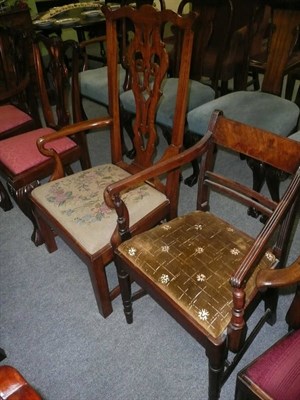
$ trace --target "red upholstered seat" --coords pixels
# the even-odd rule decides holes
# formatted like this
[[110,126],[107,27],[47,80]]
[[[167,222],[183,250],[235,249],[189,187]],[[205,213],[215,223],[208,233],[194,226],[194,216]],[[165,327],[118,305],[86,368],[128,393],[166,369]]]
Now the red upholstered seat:
[[281,339],[246,368],[242,373],[243,380],[247,381],[248,384],[257,386],[267,395],[272,399],[277,400],[295,400],[300,399],[300,329]]
[[[19,174],[28,169],[40,164],[48,158],[41,154],[37,147],[36,142],[39,137],[55,131],[50,128],[41,128],[22,135],[15,136],[1,141],[0,152],[0,162],[8,168],[12,172],[15,174]],[[72,140],[68,138],[63,138],[52,142],[51,147],[53,147],[59,154],[76,146],[76,143]]]
[[32,118],[27,114],[18,108],[12,105],[4,105],[0,107],[1,112],[0,113],[0,136],[1,138],[1,133],[5,132],[13,128],[15,128],[22,125],[27,122],[32,121]]

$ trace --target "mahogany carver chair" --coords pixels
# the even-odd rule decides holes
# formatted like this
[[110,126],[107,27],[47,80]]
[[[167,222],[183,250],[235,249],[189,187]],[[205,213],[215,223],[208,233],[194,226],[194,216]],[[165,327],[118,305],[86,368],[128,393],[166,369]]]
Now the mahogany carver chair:
[[[54,163],[52,159],[41,154],[37,147],[36,142],[39,137],[53,132],[60,128],[69,124],[70,120],[70,115],[68,101],[68,81],[67,70],[63,60],[64,45],[69,46],[72,42],[65,43],[58,37],[48,38],[40,34],[31,38],[38,89],[38,94],[45,123],[44,127],[38,128],[1,141],[0,152],[0,174],[6,181],[10,194],[24,214],[32,221],[34,228],[32,235],[32,239],[37,246],[41,241],[39,237],[35,219],[32,214],[31,204],[28,198],[29,194],[33,188],[40,184],[41,180],[51,175]],[[80,132],[71,138],[63,138],[56,141],[54,145],[55,150],[60,154],[63,166],[68,167],[68,173],[72,172],[70,167],[72,163],[79,161],[83,169],[90,167],[90,162],[88,150],[84,133]],[[51,108],[44,74],[45,68],[42,60],[41,45],[46,49],[49,60],[48,70],[52,75],[53,86],[56,90],[56,106]],[[5,210],[5,203],[3,199],[0,204]]]
[[[154,122],[157,104],[161,93],[160,88],[168,67],[168,56],[160,34],[161,27],[169,21],[179,27],[183,32],[183,43],[176,109],[176,114],[171,145],[163,152],[162,159],[167,159],[171,156],[180,152],[182,146],[187,98],[187,86],[193,41],[193,24],[197,15],[191,14],[183,18],[170,10],[159,11],[150,5],[144,5],[136,9],[127,5],[114,11],[104,5],[102,9],[106,18],[109,101],[108,115],[103,117],[72,126],[39,140],[38,145],[43,154],[49,154],[47,148],[51,141],[59,137],[69,136],[80,130],[96,127],[110,129],[111,163],[98,165],[86,171],[65,177],[59,169],[59,159],[54,153],[57,163],[50,182],[34,189],[31,194],[34,211],[43,238],[49,252],[57,250],[55,235],[60,236],[87,265],[99,311],[104,318],[112,312],[112,301],[120,292],[118,285],[112,288],[114,282],[108,282],[106,266],[113,261],[113,249],[120,240],[117,228],[117,213],[106,206],[103,197],[103,193],[107,185],[132,175],[159,161],[159,156],[156,157],[157,134]],[[140,185],[125,193],[126,203],[130,211],[130,232],[134,234],[150,228],[173,215],[176,208],[179,179],[177,174],[166,183],[158,180]],[[122,133],[120,124],[118,66],[119,61],[118,40],[118,24],[125,18],[133,24],[135,33],[129,40],[126,54],[133,88],[136,98],[138,112],[134,128],[136,157],[131,161],[122,154]]]
[[41,126],[40,115],[39,117],[38,106],[34,92],[34,84],[32,81],[30,72],[30,32],[13,28],[0,26],[0,140],[28,131]]
[[286,316],[286,321],[289,327],[289,332],[239,372],[237,376],[236,387],[235,400],[256,400],[260,399],[287,400],[295,400],[300,398],[300,353],[299,351],[300,345],[300,257],[291,265],[281,270],[265,271],[260,271],[257,277],[256,285],[260,289],[275,287],[280,288],[297,284],[295,295]]
[[[227,117],[263,129],[273,132],[281,136],[288,136],[294,131],[297,125],[299,116],[299,107],[293,102],[280,97],[282,91],[283,77],[283,73],[289,54],[290,45],[294,42],[300,22],[300,9],[295,10],[280,8],[273,8],[273,23],[276,28],[273,33],[264,76],[262,84],[261,91],[239,91],[227,94],[190,111],[187,116],[188,126],[188,131],[193,135],[194,141],[205,134],[212,111],[218,109],[224,111]],[[264,183],[265,177],[265,171],[259,164],[248,158],[247,159],[253,172],[253,188],[259,191]],[[279,193],[279,183],[275,173],[273,179],[268,181],[268,184],[274,199],[278,199]],[[196,183],[198,174],[198,169],[194,169],[193,174],[186,179],[186,183],[191,186]],[[257,215],[254,210],[253,215]]]
[[[122,182],[116,183],[106,189],[106,201],[117,209],[119,217],[119,233],[127,239],[115,251],[115,263],[117,267],[125,315],[128,323],[134,322],[132,304],[136,295],[131,293],[131,282],[134,281],[161,306],[204,347],[209,366],[209,400],[218,400],[221,388],[253,339],[253,332],[246,339],[247,321],[261,297],[255,285],[255,278],[259,270],[284,267],[291,228],[300,191],[300,143],[226,118],[214,112],[207,134],[191,148]],[[131,238],[128,229],[128,213],[122,198],[122,190],[143,181],[156,178],[162,174],[167,176],[196,157],[202,157],[197,198],[197,210],[189,212]],[[235,179],[231,177],[231,170],[222,168],[221,172],[214,170],[214,162],[222,148],[235,153],[238,158],[241,153],[283,170],[293,176],[281,200],[277,203],[270,198],[251,189],[247,179]],[[258,234],[251,236],[247,231],[247,221],[240,224],[238,219],[226,215],[226,206],[237,210],[236,201],[243,206],[257,207],[268,219]],[[271,323],[275,322],[277,297],[275,292],[267,292],[263,295],[266,311],[255,328],[255,333],[266,319]],[[215,212],[216,204],[223,204],[224,211]],[[231,361],[227,357],[229,351],[238,353]],[[139,310],[136,304],[137,315]]]

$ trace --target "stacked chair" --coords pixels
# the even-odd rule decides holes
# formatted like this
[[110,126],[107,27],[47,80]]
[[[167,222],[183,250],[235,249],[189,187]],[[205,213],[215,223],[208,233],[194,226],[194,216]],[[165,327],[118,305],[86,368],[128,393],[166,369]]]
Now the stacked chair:
[[[282,90],[284,72],[289,56],[291,48],[298,34],[298,27],[300,24],[300,9],[289,9],[286,4],[285,8],[276,7],[272,10],[274,30],[272,36],[262,84],[260,91],[239,91],[230,93],[194,109],[188,113],[187,117],[188,125],[188,130],[192,133],[194,138],[203,136],[207,130],[209,120],[212,112],[216,109],[224,111],[227,117],[260,128],[270,131],[282,136],[287,136],[291,134],[297,126],[299,115],[299,107],[293,102],[280,97]],[[276,176],[276,173],[270,174],[266,177],[265,169],[251,159],[247,158],[250,166],[253,172],[253,186],[256,190],[260,190],[266,178],[274,199],[278,199],[279,193],[279,180]],[[197,181],[198,171],[196,168],[191,176],[187,178],[186,183],[191,186]]]
[[[28,56],[30,49],[23,44],[27,42],[29,32],[17,30],[6,27],[0,27],[0,73],[1,77],[0,90],[0,141],[18,134],[41,126],[41,123],[36,100],[33,94],[30,76],[30,65]],[[2,182],[0,182],[0,205],[6,212],[13,207],[12,203]]]
[[[51,174],[54,165],[52,158],[46,157],[39,152],[36,142],[40,136],[51,133],[60,128],[70,123],[70,117],[68,101],[69,89],[69,78],[63,55],[66,47],[72,45],[73,41],[65,43],[58,37],[48,38],[39,34],[28,39],[32,50],[36,74],[36,82],[43,115],[45,122],[45,126],[2,140],[0,148],[0,174],[6,181],[10,194],[24,213],[33,222],[34,230],[31,238],[37,246],[41,243],[36,226],[35,219],[32,214],[31,205],[28,198],[31,190],[40,184],[41,180],[47,177]],[[60,154],[62,165],[68,167],[68,173],[72,172],[70,168],[72,163],[80,161],[82,168],[90,168],[90,162],[85,135],[82,131],[70,138],[63,138],[56,141],[53,147],[56,152]],[[50,78],[56,95],[56,105],[53,109],[50,104],[48,88],[46,84]],[[41,44],[47,52],[49,62],[48,66],[44,66],[41,51]],[[49,73],[46,80],[45,71]],[[7,209],[4,203],[2,208]]]
[[[197,196],[196,209],[124,241],[114,252],[125,315],[128,324],[133,322],[132,302],[141,296],[132,292],[131,283],[135,282],[175,319],[205,350],[209,367],[209,400],[218,400],[222,386],[228,378],[265,321],[274,323],[276,318],[277,292],[271,289],[262,294],[256,284],[256,277],[260,270],[268,271],[285,267],[288,245],[300,197],[300,143],[260,129],[226,118],[219,112],[214,112],[207,133],[196,145],[178,155],[162,162],[126,180],[109,186],[106,191],[119,216],[119,234],[127,239],[130,235],[128,212],[122,193],[144,181],[153,180],[173,173],[194,159],[201,158],[201,163]],[[229,169],[214,171],[215,161],[222,150],[237,156],[241,154],[254,159],[261,163],[283,171],[290,176],[289,184],[278,202],[253,190],[248,179],[233,180]],[[247,232],[247,223],[240,227],[238,218],[229,219],[226,208],[234,208],[237,212],[244,212],[245,207],[255,208],[265,216],[267,221],[260,231],[252,237]],[[247,320],[263,298],[265,303],[265,312],[251,333],[247,337]],[[214,212],[214,204],[222,204],[225,212],[221,215]],[[135,308],[138,322],[139,310],[138,303]],[[236,353],[234,357],[230,356],[231,352]]]
[[[86,264],[89,271],[99,311],[106,318],[112,311],[112,301],[120,292],[119,286],[109,287],[106,268],[113,259],[113,250],[121,240],[117,227],[118,214],[114,208],[106,205],[103,196],[106,186],[111,183],[129,178],[160,160],[156,158],[157,134],[155,123],[156,110],[161,94],[161,87],[168,69],[168,54],[161,39],[161,30],[167,22],[174,24],[182,33],[183,42],[178,83],[171,145],[167,147],[162,156],[162,160],[166,160],[181,151],[183,139],[188,93],[188,83],[193,41],[193,27],[196,20],[195,14],[182,17],[169,10],[157,11],[152,5],[144,5],[138,8],[126,6],[114,11],[104,5],[102,9],[106,18],[107,50],[108,92],[109,99],[108,114],[100,118],[69,126],[57,132],[41,138],[38,143],[41,153],[52,157],[55,164],[50,182],[34,189],[31,193],[32,206],[39,228],[39,232],[45,243],[49,252],[57,250],[55,235],[61,237]],[[173,217],[177,207],[179,184],[179,170],[166,181],[160,180],[149,181],[130,189],[124,193],[130,217],[128,228],[132,235],[148,229],[158,224],[163,220]],[[111,163],[98,165],[88,170],[64,177],[59,156],[51,149],[56,139],[64,137],[68,138],[81,131],[89,130],[95,128],[102,128],[98,134],[102,134],[103,128],[110,131]],[[128,66],[133,91],[136,99],[137,113],[134,129],[135,158],[131,161],[122,155],[122,133],[120,122],[118,69],[119,65],[119,24],[125,19],[132,24],[134,33],[122,50],[122,54]],[[74,113],[80,113],[82,106],[80,101],[74,103]],[[72,71],[79,71],[75,64]],[[81,99],[79,94],[73,98]]]

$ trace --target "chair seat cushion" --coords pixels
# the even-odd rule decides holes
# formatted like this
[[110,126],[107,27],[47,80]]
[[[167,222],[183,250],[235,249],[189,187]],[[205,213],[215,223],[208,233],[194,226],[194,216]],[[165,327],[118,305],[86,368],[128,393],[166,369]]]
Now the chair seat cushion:
[[[159,102],[156,118],[157,123],[170,128],[173,126],[174,114],[175,109],[178,80],[177,78],[167,78],[163,85],[163,94]],[[215,95],[214,90],[209,86],[193,80],[189,80],[189,86],[188,111],[214,99]],[[132,90],[124,92],[120,96],[121,102],[125,110],[131,113],[135,114],[135,102]]]
[[284,136],[288,136],[296,127],[299,115],[299,109],[297,105],[290,101],[274,95],[257,91],[237,91],[218,98],[195,109],[189,112],[187,116],[188,126],[188,130],[201,136],[206,133],[208,125],[211,115],[214,110],[219,110],[223,111],[226,117],[240,122],[266,130]]
[[[119,167],[112,164],[104,164],[66,177],[43,185],[33,190],[31,194],[35,202],[46,208],[48,213],[52,215],[86,251],[92,255],[110,243],[111,237],[116,227],[117,219],[116,212],[108,207],[104,201],[103,194],[106,187],[110,184],[131,175]],[[130,220],[130,227],[158,206],[167,201],[166,195],[146,184],[144,184],[123,194],[122,197],[129,210]]]
[[[91,100],[101,104],[108,105],[108,88],[107,71],[107,67],[105,66],[100,68],[92,69],[84,71],[79,74],[80,87],[80,91],[83,96]],[[126,71],[119,64],[119,77],[120,93],[124,92],[123,91],[123,84],[125,80],[126,75]]]
[[[231,319],[232,305],[232,290],[229,280],[245,255],[253,243],[253,239],[241,232],[232,228],[230,224],[209,213],[195,211],[158,226],[123,243],[118,247],[118,251],[128,262],[135,271],[139,271],[158,286],[161,292],[193,319],[196,325],[210,336],[217,339],[224,333]],[[256,294],[255,283],[256,272],[264,268],[270,268],[275,265],[276,260],[272,252],[267,252],[246,285],[246,301],[248,302],[254,291]],[[214,245],[210,242],[212,237],[214,238]]]
[[0,136],[1,138],[1,133],[21,125],[27,122],[32,121],[32,118],[26,113],[16,107],[12,105],[2,105],[4,106],[0,106]]
[[[37,139],[54,131],[52,128],[41,128],[36,130],[12,137],[1,141],[0,152],[0,162],[10,171],[15,175],[19,174],[35,166],[42,164],[42,163],[49,158],[40,153],[36,143]],[[64,138],[53,141],[45,147],[54,148],[59,154],[76,146],[76,143],[72,140],[68,138]]]
[[289,334],[279,341],[259,357],[244,370],[241,375],[243,380],[246,380],[248,384],[257,386],[271,398],[278,400],[293,400],[300,399],[300,330],[298,330],[290,334]]

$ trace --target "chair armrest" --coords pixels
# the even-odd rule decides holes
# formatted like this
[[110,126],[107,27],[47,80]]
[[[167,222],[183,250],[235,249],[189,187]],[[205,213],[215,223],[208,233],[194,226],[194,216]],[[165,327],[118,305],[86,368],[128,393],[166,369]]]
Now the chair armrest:
[[64,176],[63,167],[59,155],[53,148],[49,147],[45,148],[46,144],[58,139],[69,136],[81,133],[88,130],[100,128],[106,128],[112,125],[113,121],[111,117],[107,116],[108,117],[96,118],[76,123],[65,127],[60,130],[44,136],[40,137],[37,141],[37,146],[40,152],[47,157],[52,157],[55,163],[54,170],[50,178],[50,181],[55,180]]
[[300,255],[291,265],[285,268],[274,270],[263,270],[258,273],[256,281],[256,284],[259,289],[267,288],[271,287],[275,288],[288,286],[300,283]]
[[190,163],[194,159],[195,159],[205,152],[211,135],[205,135],[202,139],[189,149],[169,158],[163,159],[156,164],[127,178],[121,180],[106,187],[104,194],[105,201],[108,206],[115,209],[115,200],[120,199],[120,193],[125,190],[127,190],[141,183],[147,181],[150,185],[152,180],[164,174],[175,170],[186,164]]
[[271,238],[287,214],[294,211],[293,203],[298,193],[300,185],[300,168],[299,168],[292,180],[280,203],[266,223],[254,242],[251,248],[243,260],[240,266],[230,280],[232,287],[237,288],[241,288],[255,265],[261,258],[265,252]]

